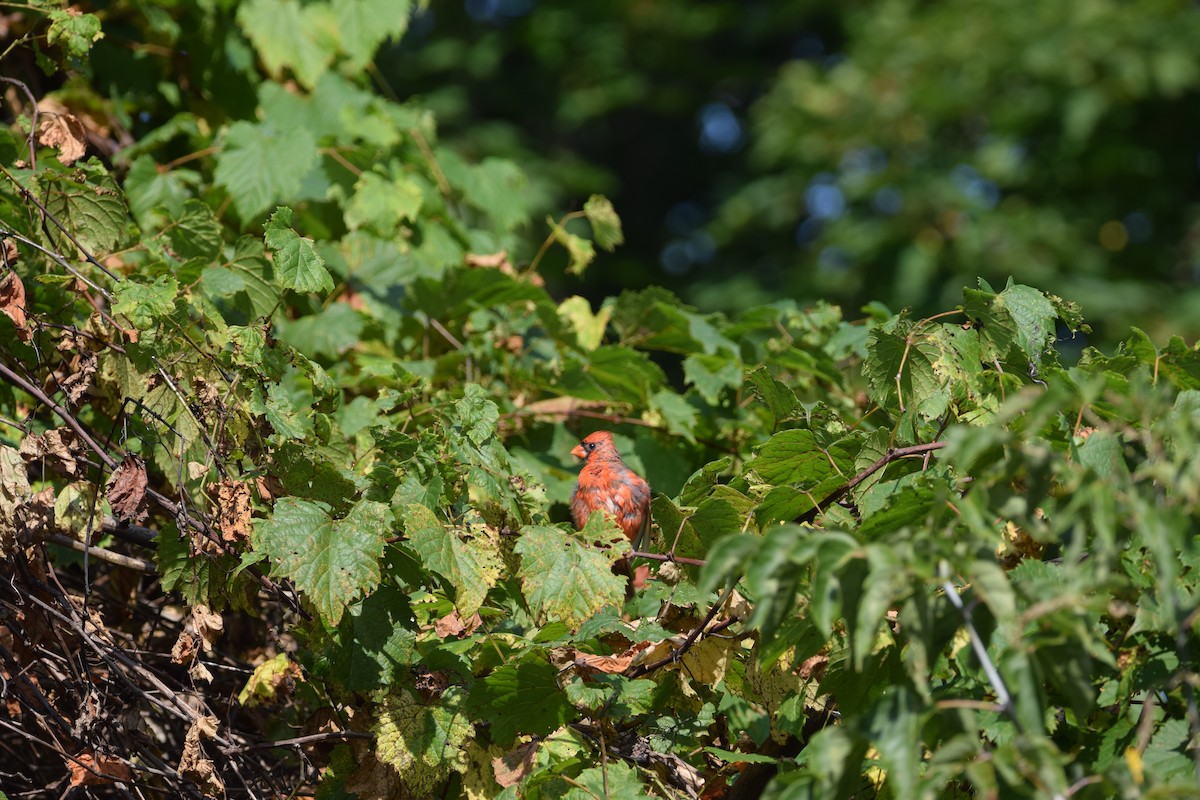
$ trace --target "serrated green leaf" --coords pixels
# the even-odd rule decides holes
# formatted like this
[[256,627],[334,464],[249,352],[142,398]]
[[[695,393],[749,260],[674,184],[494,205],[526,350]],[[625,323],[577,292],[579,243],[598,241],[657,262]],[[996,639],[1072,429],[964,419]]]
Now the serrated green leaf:
[[729,456],[710,462],[689,477],[679,495],[681,506],[693,506],[700,502],[711,490],[716,483],[719,475],[732,466],[732,459]]
[[385,538],[389,532],[391,516],[386,505],[361,499],[343,519],[332,519],[322,505],[285,496],[277,502],[271,518],[257,523],[253,536],[254,547],[273,560],[272,575],[290,578],[328,623],[336,625],[351,602],[378,586]]
[[[279,129],[270,122],[254,123],[239,121],[229,127],[224,138],[224,148],[216,157],[214,181],[228,191],[240,219],[247,221],[254,219],[274,205],[291,201],[301,190],[303,178],[318,161],[317,141],[306,127]],[[273,0],[255,0],[259,2],[269,2]]]
[[[544,526],[528,526],[522,529],[515,551],[521,558],[519,575],[527,602],[538,621],[559,620],[575,629],[598,611],[608,605],[620,605],[624,600],[626,580],[611,572],[612,558],[592,547],[585,545],[556,528]],[[589,533],[586,527],[582,535]]]
[[927,418],[935,417],[944,410],[948,396],[935,374],[932,363],[940,354],[919,336],[910,342],[901,334],[875,327],[868,339],[868,358],[864,364],[863,371],[871,390],[871,399],[885,408],[903,411],[913,408]]
[[350,606],[339,624],[340,647],[332,652],[334,674],[347,690],[361,692],[394,685],[402,674],[416,659],[416,623],[406,595],[395,587],[383,585],[363,600]]
[[866,732],[879,754],[879,759],[886,776],[886,785],[895,797],[916,797],[922,759],[921,732],[926,714],[922,714],[922,705],[916,696],[905,685],[889,686],[868,714],[865,723]]
[[320,357],[336,360],[359,343],[366,323],[362,315],[345,303],[337,302],[330,305],[318,313],[292,321],[282,322],[278,325],[279,337],[304,355],[315,358]]
[[694,387],[710,405],[719,405],[721,392],[726,389],[738,389],[743,383],[743,369],[741,364],[736,358],[719,355],[692,354],[685,358],[683,365],[685,380]]
[[777,429],[780,423],[792,417],[799,405],[799,400],[793,390],[774,378],[765,367],[760,367],[746,374],[746,379],[752,386],[755,394],[767,407],[773,417],[773,429]]
[[624,241],[620,218],[615,211],[611,202],[604,195],[591,195],[584,205],[584,212],[591,225],[595,242],[604,249],[611,252]]
[[201,181],[201,174],[184,168],[161,172],[153,158],[146,154],[134,160],[130,166],[124,181],[125,197],[133,214],[143,228],[151,228],[151,211],[162,208],[171,216],[177,216],[182,210],[184,203],[193,197],[194,189]]
[[[129,215],[122,193],[106,170],[93,158],[76,166],[69,175],[55,170],[42,170],[38,176],[46,209],[74,238],[77,242],[94,256],[102,256],[116,248],[125,238]],[[53,224],[48,224],[56,244],[66,252],[74,252],[75,244]]]
[[174,254],[182,260],[197,258],[207,261],[215,258],[220,251],[222,243],[221,226],[208,206],[200,200],[187,200],[183,205],[181,212],[168,226],[164,232]]
[[299,292],[331,291],[333,287],[333,280],[324,265],[325,261],[315,250],[311,239],[301,237],[291,228],[292,210],[286,207],[280,207],[273,214],[265,230],[264,241],[274,252],[274,270],[280,286]]
[[380,44],[387,39],[399,39],[407,28],[411,9],[410,0],[331,0],[331,6],[337,21],[342,51],[349,57],[347,68],[352,72],[357,72],[371,61]]
[[376,746],[375,751],[379,760],[395,769],[407,788],[415,797],[429,797],[435,795],[437,786],[452,771],[464,771],[467,765],[466,744],[474,737],[474,728],[465,714],[462,690],[458,687],[450,687],[435,705],[425,706],[406,690],[401,690],[388,696],[379,709],[374,730]]
[[447,529],[430,509],[422,505],[410,504],[403,511],[405,535],[409,545],[428,569],[445,577],[455,589],[455,606],[462,617],[468,618],[479,610],[490,588],[495,586],[501,572],[501,562],[498,554],[487,542],[461,539],[457,531]]
[[503,746],[511,744],[518,734],[545,736],[575,718],[575,712],[558,686],[556,669],[537,655],[532,655],[515,664],[503,665],[476,683],[468,700],[468,707],[490,722],[492,739]]
[[556,390],[579,398],[593,400],[606,400],[644,405],[648,395],[666,383],[662,370],[643,353],[628,348],[605,345],[595,350],[588,359],[572,358],[567,361],[555,386]]
[[61,43],[71,57],[81,59],[89,54],[94,43],[104,37],[99,16],[89,13],[81,13],[73,7],[69,10],[57,9],[49,9],[47,14],[52,23],[46,33],[48,44],[53,45]]
[[140,330],[147,330],[154,326],[159,318],[166,316],[173,312],[179,289],[178,282],[170,276],[161,275],[152,283],[143,283],[130,279],[122,282],[115,287],[113,292],[114,300],[112,310],[114,314],[128,319],[132,325]]
[[481,385],[472,383],[466,385],[463,397],[454,404],[464,434],[477,445],[481,445],[495,434],[500,417],[498,408]]
[[636,770],[621,761],[614,761],[603,767],[591,767],[583,771],[569,783],[561,778],[555,778],[544,784],[543,797],[555,797],[564,800],[596,800],[596,798],[627,798],[631,800],[638,800],[651,797],[643,787]]
[[323,73],[333,57],[337,44],[336,38],[337,20],[327,5],[303,6],[296,0],[249,0],[240,5],[237,12],[237,21],[247,36],[254,44],[267,70],[277,78],[282,76],[284,69],[291,69],[301,84],[311,89]]
[[415,219],[422,208],[424,197],[421,187],[410,178],[389,178],[374,171],[365,171],[358,179],[345,209],[345,223],[351,230],[366,227],[384,237],[393,236],[401,222]]
[[495,228],[501,232],[511,231],[528,220],[529,193],[527,189],[528,180],[524,172],[519,166],[508,160],[490,157],[477,164],[462,171],[456,183],[463,193],[464,199],[473,207],[487,214],[494,222]]

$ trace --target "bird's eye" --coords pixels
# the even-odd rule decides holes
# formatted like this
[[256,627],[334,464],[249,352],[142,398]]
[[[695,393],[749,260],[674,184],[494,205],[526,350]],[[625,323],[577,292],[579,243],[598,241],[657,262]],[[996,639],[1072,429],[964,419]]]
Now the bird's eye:
[[595,447],[595,443],[589,442],[584,442],[583,445],[584,449],[589,452],[593,451]]

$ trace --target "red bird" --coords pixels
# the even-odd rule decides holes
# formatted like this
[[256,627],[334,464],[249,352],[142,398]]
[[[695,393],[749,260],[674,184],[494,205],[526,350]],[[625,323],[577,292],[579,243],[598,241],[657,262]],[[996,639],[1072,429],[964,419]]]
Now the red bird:
[[611,431],[596,431],[585,438],[572,451],[573,455],[585,461],[570,502],[573,519],[577,529],[582,529],[593,511],[600,510],[619,525],[637,550],[643,545],[650,528],[650,487],[644,479],[625,466],[616,450]]

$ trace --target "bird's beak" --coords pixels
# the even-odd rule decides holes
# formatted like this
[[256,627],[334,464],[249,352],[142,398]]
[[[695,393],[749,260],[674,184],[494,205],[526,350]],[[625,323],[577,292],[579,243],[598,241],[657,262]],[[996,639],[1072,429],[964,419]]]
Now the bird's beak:
[[582,446],[583,445],[577,445],[571,452],[572,455],[582,460],[586,460],[587,455]]

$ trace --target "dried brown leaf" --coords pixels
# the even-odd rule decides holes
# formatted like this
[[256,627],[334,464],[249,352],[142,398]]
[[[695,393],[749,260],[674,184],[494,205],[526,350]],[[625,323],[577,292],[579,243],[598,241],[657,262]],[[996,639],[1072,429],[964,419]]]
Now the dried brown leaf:
[[55,509],[56,495],[53,487],[47,487],[32,495],[22,511],[22,518],[26,531],[32,536],[35,541],[43,539],[46,535],[56,531],[55,518]]
[[218,525],[225,541],[232,542],[243,540],[249,537],[252,512],[250,487],[248,483],[227,478],[216,485],[217,501]]
[[206,795],[224,795],[224,785],[212,762],[205,754],[202,741],[215,737],[218,727],[218,720],[212,716],[200,716],[194,720],[186,735],[179,765],[179,772],[199,785]]
[[810,657],[803,662],[797,670],[797,674],[803,679],[807,680],[811,678],[819,680],[824,676],[825,670],[829,659],[827,655],[818,654]]
[[9,238],[5,238],[0,246],[0,262],[6,266],[10,267],[16,262],[19,257],[19,250],[17,247],[16,242]]
[[132,777],[131,770],[124,760],[116,756],[96,755],[91,751],[84,751],[67,763],[70,774],[70,786],[74,788],[82,786],[113,784],[118,781],[129,781]]
[[107,485],[106,495],[112,508],[114,517],[120,520],[131,520],[135,521],[143,519],[147,513],[144,507],[144,502],[148,480],[145,465],[141,458],[132,454],[127,454],[122,463],[114,472]]
[[43,145],[56,149],[56,156],[61,163],[69,165],[82,158],[86,153],[87,141],[85,128],[79,118],[70,113],[44,113],[39,120],[38,133],[38,141]]
[[435,634],[443,640],[452,636],[457,637],[467,636],[471,634],[482,624],[482,619],[477,611],[469,620],[463,621],[456,608],[448,615],[436,621],[434,626]]
[[574,652],[574,662],[576,666],[586,671],[614,674],[622,673],[634,663],[640,653],[655,645],[647,641],[635,644],[619,655],[615,656],[604,656],[588,654],[578,651]]
[[71,476],[78,474],[78,463],[76,459],[80,448],[76,434],[67,427],[48,431],[42,434],[26,436],[22,441],[19,450],[22,457],[28,462],[50,459],[58,462],[64,471]]
[[205,604],[197,604],[192,609],[172,650],[172,661],[178,664],[191,663],[202,647],[204,652],[211,652],[215,641],[223,631],[223,619],[220,614],[214,613]]
[[513,751],[491,761],[496,782],[503,787],[507,788],[518,783],[533,771],[539,742],[533,741],[516,747]]
[[15,325],[18,339],[26,343],[31,342],[32,332],[28,326],[26,316],[26,295],[23,283],[16,272],[10,271],[0,281],[0,312],[10,317]]
[[[69,401],[72,406],[78,405],[91,386],[94,375],[98,368],[98,359],[94,353],[87,352],[76,355],[62,368],[56,372],[58,387],[66,392]],[[63,376],[64,367],[66,372]]]

